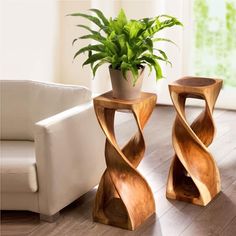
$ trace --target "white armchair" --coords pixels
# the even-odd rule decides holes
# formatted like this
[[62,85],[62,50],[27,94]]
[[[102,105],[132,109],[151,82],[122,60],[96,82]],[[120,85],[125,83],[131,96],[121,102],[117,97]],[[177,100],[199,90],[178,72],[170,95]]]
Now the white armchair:
[[98,125],[92,104],[90,91],[84,87],[64,85],[31,81],[22,81],[0,80],[1,98],[1,210],[27,210],[40,213],[41,219],[51,221],[58,212],[64,207],[97,185],[105,168],[104,155],[104,146],[105,138]]

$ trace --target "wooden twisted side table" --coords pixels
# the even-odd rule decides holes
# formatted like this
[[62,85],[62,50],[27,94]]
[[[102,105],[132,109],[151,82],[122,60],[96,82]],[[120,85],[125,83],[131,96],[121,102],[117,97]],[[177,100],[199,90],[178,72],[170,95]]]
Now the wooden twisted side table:
[[[142,131],[152,112],[156,103],[156,95],[148,93],[142,93],[140,99],[129,101],[114,99],[111,92],[110,92],[94,98],[94,106],[97,118],[103,131],[106,135],[105,156],[107,167],[102,177],[98,188],[93,211],[93,217],[94,221],[119,227],[131,230],[133,230],[155,212],[155,205],[152,192],[148,184],[144,178],[136,169],[144,155],[145,147],[144,137]],[[116,111],[121,111],[123,110],[128,110],[132,112],[136,121],[138,129],[137,133],[135,134],[122,149],[118,145],[115,137],[114,128],[114,116]]]
[[[170,94],[177,114],[173,127],[172,136],[173,147],[174,147],[176,153],[174,157],[170,168],[167,186],[167,198],[185,201],[204,206],[208,204],[220,191],[220,177],[218,169],[212,156],[207,147],[212,143],[215,132],[215,128],[212,116],[214,106],[222,85],[222,80],[198,77],[185,77],[169,85]],[[185,115],[185,102],[187,98],[195,98],[205,100],[205,108],[199,116],[194,121],[190,126],[187,122]]]

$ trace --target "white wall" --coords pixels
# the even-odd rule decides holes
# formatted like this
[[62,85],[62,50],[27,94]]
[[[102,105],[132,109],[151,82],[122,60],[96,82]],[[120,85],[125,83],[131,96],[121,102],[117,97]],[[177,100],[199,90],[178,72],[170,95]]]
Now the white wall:
[[0,61],[0,79],[28,79],[59,82],[63,83],[84,85],[92,89],[96,93],[104,92],[111,89],[109,75],[106,66],[100,69],[96,75],[96,79],[93,80],[91,71],[88,65],[82,68],[82,62],[86,59],[86,55],[81,55],[73,61],[73,57],[76,51],[90,42],[89,40],[81,40],[72,47],[72,42],[74,38],[87,34],[86,30],[76,27],[76,24],[84,23],[88,24],[88,21],[80,17],[71,17],[65,15],[76,12],[85,12],[91,8],[97,8],[101,9],[109,16],[115,16],[120,8],[120,2],[116,0],[111,1],[83,0],[1,0],[0,3]]
[[76,38],[86,33],[87,31],[75,26],[78,24],[81,24],[87,22],[81,17],[79,22],[77,17],[65,16],[71,13],[80,12],[84,12],[91,7],[91,1],[84,1],[78,0],[80,1],[60,1],[60,15],[61,23],[60,21],[61,31],[61,56],[62,60],[61,67],[61,74],[59,82],[63,83],[76,84],[80,84],[91,88],[91,75],[89,67],[82,67],[82,63],[86,58],[85,56],[81,56],[77,58],[73,61],[73,57],[77,49],[78,50],[89,42],[88,40],[82,41],[81,39],[77,44],[76,42],[73,48],[72,41]]
[[59,1],[55,0],[1,0],[1,25],[0,32],[1,44],[0,49],[1,51],[0,66],[1,64],[0,79],[29,79],[47,81],[57,81],[60,71],[59,61],[60,57],[59,16]]
[[[106,16],[115,16],[120,8],[120,1],[116,0],[105,1],[99,0],[78,0],[76,1],[60,1],[61,10],[60,14],[62,19],[61,24],[62,30],[61,34],[62,42],[62,69],[61,73],[60,82],[65,83],[79,84],[91,88],[94,93],[102,93],[111,89],[111,84],[109,75],[108,70],[108,65],[105,65],[99,68],[94,79],[93,78],[91,70],[89,66],[82,67],[83,62],[87,59],[87,54],[82,54],[77,57],[74,61],[72,61],[74,54],[82,47],[87,45],[93,41],[89,40],[78,40],[72,48],[72,40],[81,36],[89,33],[88,31],[75,26],[79,24],[84,24],[89,25],[90,21],[87,20],[81,17],[69,17],[71,16],[64,17],[68,14],[77,12],[91,14],[87,9],[93,8],[97,8],[102,10]],[[90,24],[91,29],[94,25]]]
[[[106,16],[116,16],[122,6],[126,12],[128,17],[133,18],[150,17],[165,13],[173,14],[179,17],[182,12],[178,12],[182,9],[179,5],[183,0],[178,3],[173,2],[169,8],[165,0],[111,0],[109,1],[97,0],[6,0],[1,1],[3,10],[2,19],[3,26],[1,27],[2,39],[1,45],[3,48],[0,52],[2,69],[0,73],[0,79],[29,79],[51,81],[73,84],[78,84],[86,86],[90,88],[96,93],[101,93],[111,89],[111,85],[108,70],[106,65],[99,69],[94,80],[92,78],[92,74],[88,65],[82,68],[82,64],[87,55],[80,55],[73,63],[73,57],[76,51],[90,42],[89,40],[79,40],[72,48],[72,43],[73,39],[87,33],[86,30],[76,27],[75,24],[89,23],[89,21],[80,17],[71,17],[65,15],[76,12],[82,12],[86,13],[89,8],[98,8],[102,10]],[[180,75],[181,51],[172,45],[163,44],[164,47],[173,63],[173,69],[163,64],[163,71],[168,79],[155,83],[154,74],[144,80],[143,90],[158,93],[159,97],[158,101],[164,101],[169,98],[168,87],[168,81],[176,79]],[[182,35],[180,26],[175,29],[170,31],[170,35],[164,33],[164,36],[168,36],[181,46]],[[148,69],[146,73],[148,76]]]

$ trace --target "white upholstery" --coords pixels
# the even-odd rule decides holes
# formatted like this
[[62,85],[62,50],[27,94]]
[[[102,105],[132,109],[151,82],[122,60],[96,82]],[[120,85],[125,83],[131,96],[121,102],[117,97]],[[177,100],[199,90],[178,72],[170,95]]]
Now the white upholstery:
[[36,161],[34,147],[34,142],[26,141],[1,141],[1,148],[0,153],[1,157],[1,192],[10,192],[14,193],[21,192],[36,192],[38,189],[36,167]]
[[82,104],[91,100],[91,92],[84,87],[67,85],[62,85],[32,81],[23,81],[25,80],[16,81],[0,80],[1,108],[1,139],[34,140],[34,124],[38,121],[75,106]]
[[45,215],[53,215],[59,211],[64,207],[97,185],[105,168],[104,155],[104,146],[105,138],[97,122],[91,99],[91,94],[89,90],[76,86],[67,86],[28,81],[1,81],[1,154],[1,209],[6,210],[28,210],[41,213]]

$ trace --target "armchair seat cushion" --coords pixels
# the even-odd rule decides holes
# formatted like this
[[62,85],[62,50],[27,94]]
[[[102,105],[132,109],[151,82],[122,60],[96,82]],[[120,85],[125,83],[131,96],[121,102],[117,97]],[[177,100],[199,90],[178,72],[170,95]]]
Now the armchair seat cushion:
[[1,171],[0,169],[1,177],[1,192],[9,193],[20,192],[36,192],[38,189],[37,177],[36,168],[36,160],[35,153],[34,142],[28,141],[1,141],[1,148],[0,152],[1,156]]
[[53,215],[85,193],[97,185],[105,167],[103,146],[105,141],[104,136],[98,124],[92,104],[92,100],[91,91],[84,87],[73,85],[66,85],[36,81],[20,80],[0,80],[0,123],[1,128],[0,133],[0,195],[0,210],[28,210],[49,216]]

